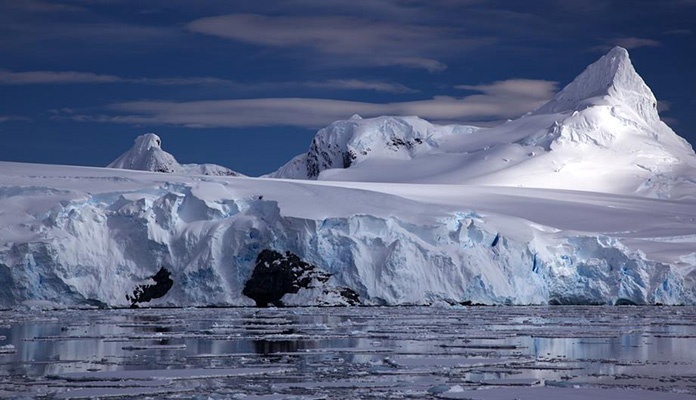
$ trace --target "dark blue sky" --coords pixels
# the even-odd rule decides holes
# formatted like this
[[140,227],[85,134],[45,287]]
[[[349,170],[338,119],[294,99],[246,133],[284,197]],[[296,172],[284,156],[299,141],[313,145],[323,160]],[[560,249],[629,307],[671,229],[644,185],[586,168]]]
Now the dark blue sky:
[[419,115],[434,122],[456,122],[488,125],[519,116],[541,104],[615,44],[628,48],[635,67],[659,99],[663,118],[679,135],[696,144],[696,51],[695,40],[696,0],[597,0],[575,1],[558,0],[498,1],[470,0],[374,0],[350,3],[343,0],[226,1],[138,0],[0,0],[0,160],[104,166],[130,147],[136,135],[154,131],[162,137],[164,148],[183,162],[214,162],[253,176],[269,172],[308,148],[316,129],[356,113],[366,116],[389,114]]

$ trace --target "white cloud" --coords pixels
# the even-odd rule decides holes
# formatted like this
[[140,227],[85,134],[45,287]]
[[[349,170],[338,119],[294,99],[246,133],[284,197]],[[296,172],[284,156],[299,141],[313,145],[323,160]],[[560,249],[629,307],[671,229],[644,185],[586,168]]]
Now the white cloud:
[[189,23],[187,27],[190,31],[256,45],[283,48],[298,47],[312,49],[327,58],[322,61],[354,65],[399,66],[437,71],[445,69],[446,65],[438,59],[442,55],[451,54],[453,49],[460,51],[490,43],[491,39],[471,38],[463,38],[460,31],[450,28],[372,20],[363,18],[339,16],[268,16],[253,14],[232,14],[202,18]]
[[480,85],[459,85],[454,87],[456,88],[481,92],[496,99],[501,98],[506,98],[526,100],[538,100],[545,101],[551,98],[557,90],[557,82],[542,80],[520,79],[508,79],[510,80],[497,81],[490,84]]
[[658,47],[662,45],[662,43],[658,41],[653,39],[634,37],[621,37],[605,40],[605,44],[600,45],[590,48],[590,52],[591,51],[607,52],[616,46],[620,46],[630,50],[642,47]]
[[38,0],[24,0],[20,1],[8,1],[2,6],[16,10],[28,12],[50,13],[63,12],[85,12],[84,8],[75,5],[63,3]]
[[689,29],[673,29],[664,32],[661,34],[668,35],[692,35],[693,33],[693,31]]
[[513,118],[537,108],[554,95],[556,82],[515,79],[474,86],[464,85],[459,88],[476,91],[480,93],[464,97],[439,96],[429,99],[408,102],[376,103],[310,98],[272,98],[178,102],[162,101],[137,101],[113,104],[108,106],[109,113],[99,115],[67,114],[57,117],[81,121],[93,121],[149,125],[172,125],[190,127],[240,127],[263,126],[296,126],[314,128],[326,125],[333,121],[346,118],[356,113],[366,117],[382,115],[415,115],[435,121],[456,121],[465,122]]
[[635,37],[626,37],[622,38],[617,38],[612,41],[612,44],[617,45],[623,47],[627,49],[633,49],[643,47],[654,47],[661,46],[661,42],[652,39]]
[[84,72],[67,71],[63,72],[49,71],[38,71],[16,72],[5,70],[0,70],[0,84],[9,85],[39,84],[48,83],[103,83],[122,82],[123,78],[111,75],[101,75],[92,73]]
[[0,69],[0,85],[54,84],[93,83],[91,84],[106,83],[136,83],[156,85],[188,85],[211,84],[235,84],[231,81],[210,77],[196,77],[184,78],[180,77],[168,78],[129,78],[105,74],[97,74],[89,72],[65,71],[34,71],[16,72]]
[[369,81],[354,79],[337,79],[339,80],[313,81],[305,82],[306,86],[311,87],[331,89],[362,90],[368,90],[380,92],[397,93],[414,93],[418,91],[398,83],[375,81]]
[[669,111],[671,108],[672,102],[670,101],[662,100],[658,100],[657,105],[657,109],[660,113]]
[[26,117],[13,115],[0,115],[0,123],[12,121],[16,121],[31,122],[31,119]]
[[60,84],[88,84],[125,83],[172,86],[179,85],[221,85],[230,86],[237,90],[251,91],[256,90],[266,90],[282,88],[289,89],[303,87],[326,89],[351,90],[366,90],[393,93],[414,93],[418,91],[398,83],[352,79],[339,79],[320,81],[290,82],[268,82],[244,83],[213,77],[183,77],[161,78],[147,78],[143,77],[131,78],[105,74],[97,74],[89,72],[65,71],[33,71],[17,72],[0,69],[0,85]]

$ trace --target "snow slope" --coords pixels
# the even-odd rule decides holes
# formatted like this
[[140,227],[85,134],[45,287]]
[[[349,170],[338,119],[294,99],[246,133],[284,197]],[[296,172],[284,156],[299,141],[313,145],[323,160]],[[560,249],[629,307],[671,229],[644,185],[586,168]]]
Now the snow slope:
[[533,113],[493,128],[481,129],[463,126],[438,126],[415,117],[382,117],[367,119],[354,118],[336,122],[318,132],[306,154],[299,155],[269,176],[279,178],[412,183],[446,183],[566,189],[667,198],[693,197],[696,192],[696,157],[690,145],[660,120],[656,108],[657,100],[632,66],[626,49],[616,47],[590,66],[551,100]]
[[176,160],[173,155],[162,150],[160,137],[153,133],[147,133],[136,138],[133,147],[121,155],[106,167],[113,168],[138,170],[168,173],[177,173],[207,175],[228,176],[240,176],[241,174],[219,165],[213,164],[179,164]]
[[[653,106],[655,98],[631,66],[626,51],[617,47],[591,66],[546,105],[524,117],[493,129],[434,125],[415,117],[354,118],[337,122],[319,132],[310,149],[277,171],[273,176],[316,179],[304,180],[192,175],[161,149],[156,135],[141,136],[135,147],[110,166],[169,172],[0,163],[0,307],[37,304],[126,306],[140,302],[152,305],[355,304],[472,304],[696,304],[696,222],[695,157],[691,147],[660,121]],[[277,294],[262,291],[281,286],[294,290]],[[286,268],[285,281],[272,279]],[[250,281],[259,281],[264,287],[248,288]],[[258,294],[254,301],[242,293]]]

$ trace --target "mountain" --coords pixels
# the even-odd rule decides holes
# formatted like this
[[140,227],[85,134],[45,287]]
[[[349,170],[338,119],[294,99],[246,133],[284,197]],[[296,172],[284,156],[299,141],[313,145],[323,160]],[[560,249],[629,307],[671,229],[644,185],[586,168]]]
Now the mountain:
[[617,47],[587,69],[548,103],[529,115],[493,128],[435,125],[415,117],[350,118],[320,130],[306,154],[300,155],[271,176],[304,179],[274,179],[184,174],[172,156],[161,150],[159,138],[147,134],[111,166],[173,173],[0,162],[0,308],[78,306],[230,306],[451,304],[696,304],[696,199],[693,150],[661,121],[653,106],[654,96],[635,72],[625,50]]
[[590,66],[546,104],[528,115],[492,128],[477,128],[465,126],[439,126],[415,117],[383,117],[364,119],[357,117],[333,123],[316,134],[307,153],[299,155],[267,177],[278,178],[413,183],[470,184],[576,190],[666,198],[693,197],[696,192],[696,156],[691,146],[659,119],[654,95],[632,66],[628,52],[617,46]]
[[219,165],[213,164],[179,164],[176,160],[173,155],[164,151],[161,147],[161,138],[152,132],[136,137],[133,147],[121,155],[106,167],[109,168],[115,168],[170,173],[224,176],[242,176],[241,174]]

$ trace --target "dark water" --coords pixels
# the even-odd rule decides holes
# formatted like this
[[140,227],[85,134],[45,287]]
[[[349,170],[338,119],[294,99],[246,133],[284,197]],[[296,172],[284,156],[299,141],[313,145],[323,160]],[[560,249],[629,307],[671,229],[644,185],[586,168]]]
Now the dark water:
[[547,398],[696,399],[696,308],[690,307],[481,307],[445,308],[411,307],[373,308],[207,309],[166,309],[0,312],[0,396],[8,398],[71,398],[109,397],[271,399],[402,398],[542,399]]

